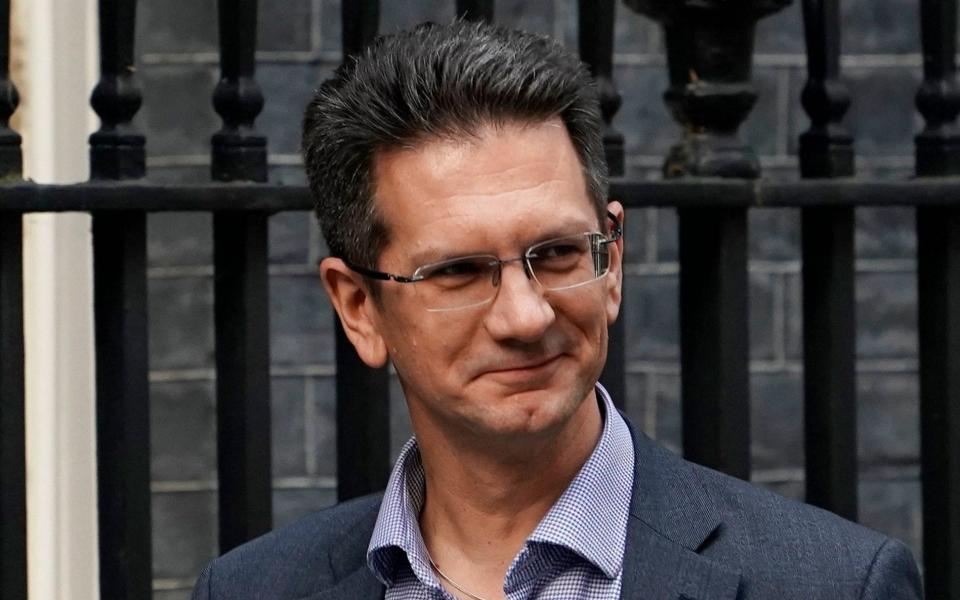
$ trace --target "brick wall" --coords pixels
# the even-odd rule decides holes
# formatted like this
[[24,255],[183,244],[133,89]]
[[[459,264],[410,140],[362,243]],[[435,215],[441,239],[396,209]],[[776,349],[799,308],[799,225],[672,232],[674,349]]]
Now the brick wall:
[[[149,224],[153,507],[156,599],[186,599],[197,571],[216,551],[215,432],[212,313],[211,220],[208,215],[167,214],[151,216]],[[918,396],[913,217],[904,209],[860,209],[857,213],[857,325],[862,522],[907,540],[919,557]],[[271,310],[273,382],[275,521],[279,524],[334,501],[335,485],[332,313],[314,272],[325,247],[308,213],[288,213],[271,218]],[[750,212],[751,355],[754,480],[797,499],[803,495],[801,317],[798,211],[769,209]],[[209,99],[218,77],[215,3],[189,0],[143,0],[138,17],[138,72],[146,100],[137,120],[148,138],[149,175],[153,180],[202,181],[209,177],[209,137],[220,125]],[[859,173],[876,177],[907,177],[912,166],[912,137],[922,124],[912,104],[920,80],[919,29],[915,3],[902,0],[844,2],[844,73],[854,100],[846,121],[856,138]],[[674,448],[680,447],[676,219],[672,210],[630,210],[627,223],[626,305],[629,415],[650,434]],[[303,183],[298,153],[299,115],[313,88],[337,66],[339,51],[339,0],[261,0],[258,79],[267,103],[256,123],[269,137],[271,182]],[[805,77],[800,7],[798,3],[758,26],[754,80],[761,97],[743,131],[761,155],[767,178],[795,177],[797,137],[808,125],[798,101]],[[614,124],[625,134],[630,175],[657,178],[662,157],[679,134],[660,99],[666,84],[662,36],[657,26],[620,6],[616,32],[616,79],[625,99]],[[497,21],[552,35],[575,47],[576,2],[499,0],[496,7]],[[446,21],[453,17],[453,0],[383,1],[381,23],[398,28],[424,20]],[[410,433],[398,387],[394,386],[393,445],[397,449]]]

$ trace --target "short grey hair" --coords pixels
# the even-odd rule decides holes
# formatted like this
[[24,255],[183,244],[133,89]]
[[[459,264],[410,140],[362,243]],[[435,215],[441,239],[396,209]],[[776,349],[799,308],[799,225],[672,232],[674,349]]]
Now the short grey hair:
[[597,89],[585,65],[574,54],[548,37],[460,19],[447,25],[429,24],[379,38],[356,57],[349,57],[331,78],[321,85],[306,108],[303,124],[302,150],[309,186],[315,202],[315,211],[331,254],[363,267],[375,268],[380,254],[389,239],[389,230],[378,216],[374,200],[373,161],[376,153],[436,139],[475,134],[484,124],[536,123],[559,117],[567,129],[583,169],[589,195],[595,204],[600,224],[605,222],[607,198],[607,172],[602,139],[603,126]]

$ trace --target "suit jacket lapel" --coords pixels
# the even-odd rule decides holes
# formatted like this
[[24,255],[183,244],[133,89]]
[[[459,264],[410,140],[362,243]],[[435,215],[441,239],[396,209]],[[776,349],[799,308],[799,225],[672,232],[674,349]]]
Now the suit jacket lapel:
[[338,582],[334,587],[307,597],[301,600],[379,600],[384,598],[385,591],[384,587],[369,568],[364,564]]
[[333,545],[329,557],[330,570],[337,584],[333,587],[306,597],[300,600],[376,600],[384,598],[385,588],[368,567],[366,561],[366,552],[376,521],[380,505],[378,503],[352,527]]
[[628,526],[621,597],[625,600],[639,599],[686,600],[726,600],[736,598],[741,574],[698,553],[710,544],[714,533],[723,526],[720,517],[693,469],[631,427],[636,455],[631,516]]

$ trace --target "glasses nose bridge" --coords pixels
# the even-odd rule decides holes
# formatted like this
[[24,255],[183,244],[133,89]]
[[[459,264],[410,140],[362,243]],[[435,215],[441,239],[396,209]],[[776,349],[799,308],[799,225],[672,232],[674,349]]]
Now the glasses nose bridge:
[[497,259],[495,263],[496,267],[493,273],[492,283],[495,288],[499,287],[502,277],[502,270],[504,265],[516,262],[521,262],[524,272],[528,279],[532,280],[534,279],[530,265],[525,254],[516,257],[505,259]]

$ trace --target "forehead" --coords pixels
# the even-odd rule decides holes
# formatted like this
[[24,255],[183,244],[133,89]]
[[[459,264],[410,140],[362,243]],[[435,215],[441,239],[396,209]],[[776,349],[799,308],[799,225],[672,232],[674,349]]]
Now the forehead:
[[539,229],[568,225],[581,230],[596,226],[596,212],[588,193],[581,164],[565,127],[558,118],[534,124],[508,123],[481,127],[470,135],[454,138],[430,139],[411,147],[381,152],[374,159],[374,194],[377,210],[389,230],[391,243],[423,246],[449,238],[471,241],[509,239],[512,235],[537,236]]

